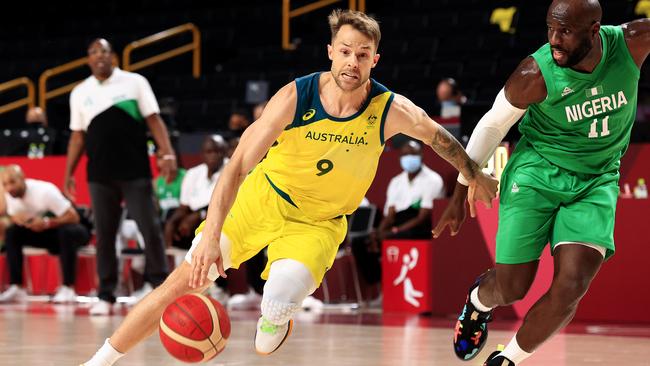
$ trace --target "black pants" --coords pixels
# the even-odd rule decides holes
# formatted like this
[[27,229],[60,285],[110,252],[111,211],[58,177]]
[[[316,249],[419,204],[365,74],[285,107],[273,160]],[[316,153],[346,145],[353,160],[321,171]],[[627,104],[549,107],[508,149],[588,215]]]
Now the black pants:
[[363,236],[351,240],[351,247],[357,267],[367,284],[372,285],[379,283],[382,277],[380,258],[381,260],[381,252],[372,251],[369,249],[370,243],[370,236]]
[[149,282],[155,287],[161,284],[168,274],[168,267],[163,243],[160,219],[155,209],[153,191],[151,183],[147,178],[128,181],[114,181],[105,183],[89,182],[89,187],[94,214],[97,239],[97,267],[99,278],[99,286],[98,297],[104,301],[115,302],[114,292],[118,282],[118,269],[116,253],[116,238],[121,216],[121,202],[124,198],[129,215],[135,220],[145,242],[144,250],[146,261],[145,267],[144,280]]
[[12,225],[7,229],[5,243],[11,284],[22,284],[23,280],[23,247],[27,246],[47,249],[52,254],[58,254],[60,258],[63,275],[63,284],[67,286],[74,286],[76,274],[77,249],[81,246],[87,244],[90,236],[86,228],[79,224],[68,224],[52,229],[39,232],[35,232],[24,227],[16,225]]

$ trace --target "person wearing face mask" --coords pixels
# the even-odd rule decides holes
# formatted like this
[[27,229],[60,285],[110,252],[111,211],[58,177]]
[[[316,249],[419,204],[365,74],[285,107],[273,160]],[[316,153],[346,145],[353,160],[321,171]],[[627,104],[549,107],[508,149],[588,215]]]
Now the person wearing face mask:
[[441,176],[422,163],[422,149],[419,143],[411,140],[404,144],[401,149],[400,162],[403,172],[391,179],[387,192],[387,198],[384,208],[384,217],[377,230],[377,239],[381,240],[390,238],[428,239],[431,235],[431,212],[433,205],[433,199],[444,198],[444,184]]

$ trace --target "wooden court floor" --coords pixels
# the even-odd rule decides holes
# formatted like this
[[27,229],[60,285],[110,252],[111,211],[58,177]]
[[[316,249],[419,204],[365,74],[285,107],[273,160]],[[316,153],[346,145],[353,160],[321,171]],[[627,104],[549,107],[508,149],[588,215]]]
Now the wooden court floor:
[[[469,362],[457,361],[450,347],[451,328],[425,325],[417,319],[403,321],[400,326],[386,325],[385,321],[376,321],[377,317],[339,314],[334,316],[303,312],[297,317],[294,332],[283,347],[273,356],[259,357],[253,349],[255,312],[232,312],[232,335],[224,352],[207,365],[283,365],[331,366],[350,365],[366,366],[427,365],[480,365],[498,343],[506,343],[512,335],[512,330],[491,330],[488,345],[478,358]],[[90,317],[81,305],[31,306],[0,306],[0,365],[30,365],[34,366],[65,365],[76,366],[90,356],[119,323],[124,316]],[[526,362],[525,366],[570,365],[618,365],[633,366],[650,365],[650,328],[623,329],[621,333],[629,336],[609,336],[585,334],[559,334]],[[168,356],[160,344],[156,334],[138,347],[116,364],[120,366],[159,365],[184,365]]]

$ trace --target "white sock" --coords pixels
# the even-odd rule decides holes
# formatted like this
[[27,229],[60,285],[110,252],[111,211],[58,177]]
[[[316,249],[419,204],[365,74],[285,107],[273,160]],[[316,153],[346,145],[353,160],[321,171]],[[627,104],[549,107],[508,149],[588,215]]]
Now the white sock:
[[504,356],[513,362],[518,365],[533,354],[526,352],[520,348],[516,339],[516,334],[510,342],[506,347],[500,354]]
[[111,366],[125,354],[119,352],[109,343],[109,339],[107,338],[102,346],[91,359],[84,364],[84,366]]
[[478,296],[478,292],[479,286],[475,287],[470,294],[470,301],[474,306],[476,309],[482,312],[487,312],[493,309],[482,304],[479,299]]

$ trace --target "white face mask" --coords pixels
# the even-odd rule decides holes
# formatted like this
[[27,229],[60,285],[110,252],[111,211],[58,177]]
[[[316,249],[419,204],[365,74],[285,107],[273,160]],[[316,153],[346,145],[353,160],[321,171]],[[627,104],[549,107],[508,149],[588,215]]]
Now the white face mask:
[[400,164],[403,169],[404,170],[409,173],[413,173],[417,171],[421,168],[422,163],[422,159],[420,155],[405,155],[400,157]]

